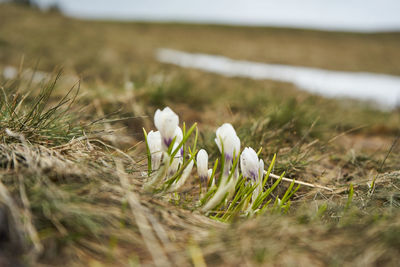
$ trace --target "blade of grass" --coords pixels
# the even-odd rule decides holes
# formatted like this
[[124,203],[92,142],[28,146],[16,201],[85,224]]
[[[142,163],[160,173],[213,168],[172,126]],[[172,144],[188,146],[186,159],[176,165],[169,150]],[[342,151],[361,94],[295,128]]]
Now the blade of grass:
[[152,169],[151,154],[149,146],[147,139],[148,138],[146,130],[143,128],[142,127],[143,131],[146,145],[147,158],[148,162],[147,166],[148,164],[148,176],[149,178],[152,172]]

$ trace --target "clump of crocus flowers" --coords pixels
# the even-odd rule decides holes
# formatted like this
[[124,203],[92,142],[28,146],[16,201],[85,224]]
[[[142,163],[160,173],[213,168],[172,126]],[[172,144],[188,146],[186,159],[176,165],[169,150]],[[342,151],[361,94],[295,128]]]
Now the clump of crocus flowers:
[[[203,149],[197,150],[198,129],[196,123],[187,130],[185,124],[180,128],[178,115],[168,107],[161,110],[156,110],[154,117],[154,123],[157,131],[144,132],[146,141],[148,158],[148,178],[144,185],[144,190],[165,193],[175,193],[183,186],[192,173],[192,169],[196,164],[200,191],[200,199],[198,203],[200,211],[209,214],[213,214],[213,217],[223,220],[227,220],[237,214],[251,216],[258,213],[262,213],[269,209],[274,210],[287,210],[290,205],[290,198],[299,188],[293,188],[294,182],[290,185],[282,199],[276,197],[272,206],[270,195],[281,181],[283,174],[270,187],[266,188],[266,183],[275,162],[275,155],[272,160],[267,171],[264,170],[264,162],[253,148],[247,147],[241,152],[241,142],[235,130],[231,124],[225,123],[216,130],[215,142],[221,155],[214,163],[212,168],[209,167],[207,150]],[[193,146],[188,145],[189,137],[195,132]]]

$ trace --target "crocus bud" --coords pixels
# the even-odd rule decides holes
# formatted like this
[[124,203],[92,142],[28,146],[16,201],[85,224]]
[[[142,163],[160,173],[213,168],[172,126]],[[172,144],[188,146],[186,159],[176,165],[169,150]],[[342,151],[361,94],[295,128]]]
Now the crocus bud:
[[260,159],[259,162],[259,180],[262,181],[262,179],[264,176],[264,163],[262,159]]
[[221,153],[222,153],[222,146],[223,146],[225,157],[227,161],[231,161],[235,155],[237,157],[240,151],[240,140],[237,135],[232,125],[228,123],[224,123],[222,126],[217,129],[215,141]]
[[258,180],[259,175],[260,163],[257,154],[252,148],[248,147],[246,147],[243,151],[240,157],[240,162],[242,173],[244,177],[249,178],[254,182]]
[[169,146],[176,135],[176,127],[177,129],[179,123],[179,119],[178,115],[173,112],[169,107],[165,107],[162,111],[158,109],[155,113],[154,118],[154,122],[156,127],[160,133],[161,134],[162,142],[162,146],[164,151],[167,151]]
[[199,177],[202,182],[208,180],[208,155],[206,151],[207,150],[202,149],[198,152],[196,160],[197,162],[197,170]]
[[161,160],[162,153],[161,136],[159,132],[160,131],[153,132],[155,131],[150,131],[147,136],[147,141],[149,148],[151,156],[152,170],[156,170],[159,168]]

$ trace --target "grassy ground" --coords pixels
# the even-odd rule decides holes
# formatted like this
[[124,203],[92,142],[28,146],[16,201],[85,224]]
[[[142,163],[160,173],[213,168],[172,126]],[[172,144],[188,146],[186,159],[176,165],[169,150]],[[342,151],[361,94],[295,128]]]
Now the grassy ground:
[[[400,194],[399,153],[396,139],[400,117],[398,111],[384,112],[353,100],[330,100],[298,91],[292,84],[225,77],[158,63],[154,58],[154,50],[161,47],[226,55],[232,58],[344,70],[377,72],[400,75],[400,33],[366,34],[336,33],[283,29],[138,23],[92,22],[66,18],[57,13],[44,14],[34,10],[10,5],[0,5],[0,72],[7,65],[53,72],[52,80],[40,83],[30,82],[28,74],[9,81],[0,76],[1,99],[0,109],[0,264],[57,265],[180,265],[303,265],[396,266],[399,261],[400,231],[399,218]],[[244,146],[263,147],[262,156],[268,163],[277,152],[276,174],[286,170],[286,176],[335,188],[333,192],[301,187],[292,200],[292,206],[288,214],[271,214],[248,220],[237,218],[230,224],[217,222],[193,210],[192,200],[198,191],[195,174],[177,204],[141,192],[143,179],[139,173],[147,168],[141,128],[152,129],[152,116],[155,109],[170,105],[188,123],[198,122],[201,133],[199,144],[217,158],[217,151],[214,141],[214,130],[225,121],[233,123]],[[282,183],[277,193],[284,192],[288,185]],[[368,186],[376,177],[375,186],[372,191]],[[349,184],[353,184],[354,194],[349,194]],[[65,74],[56,80],[60,68]]]

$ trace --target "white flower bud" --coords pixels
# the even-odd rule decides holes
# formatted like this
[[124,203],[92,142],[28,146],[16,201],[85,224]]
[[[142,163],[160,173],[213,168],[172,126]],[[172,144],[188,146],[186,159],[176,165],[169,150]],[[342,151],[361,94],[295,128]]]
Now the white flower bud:
[[167,151],[169,146],[176,135],[176,127],[177,129],[179,123],[179,119],[178,115],[173,112],[169,107],[165,107],[162,111],[158,109],[155,113],[154,118],[154,123],[156,127],[160,133],[162,138],[162,146],[165,152],[166,151]]
[[161,160],[162,153],[161,138],[159,131],[153,132],[155,131],[150,131],[147,136],[147,141],[149,148],[151,156],[152,170],[156,170],[159,168]]
[[259,178],[260,182],[261,182],[264,176],[264,163],[262,159],[260,159],[259,162]]
[[197,165],[197,171],[201,181],[207,181],[208,175],[208,155],[206,151],[207,150],[201,149],[197,154],[197,159],[196,157]]
[[260,163],[257,154],[252,148],[248,147],[246,147],[243,151],[240,157],[240,163],[243,176],[252,180],[252,182],[256,182],[258,179],[259,175]]
[[223,145],[224,152],[226,159],[226,160],[231,161],[235,155],[237,157],[240,151],[240,140],[237,135],[232,125],[228,123],[224,123],[222,126],[217,129],[215,141],[221,153],[222,153],[222,147]]

